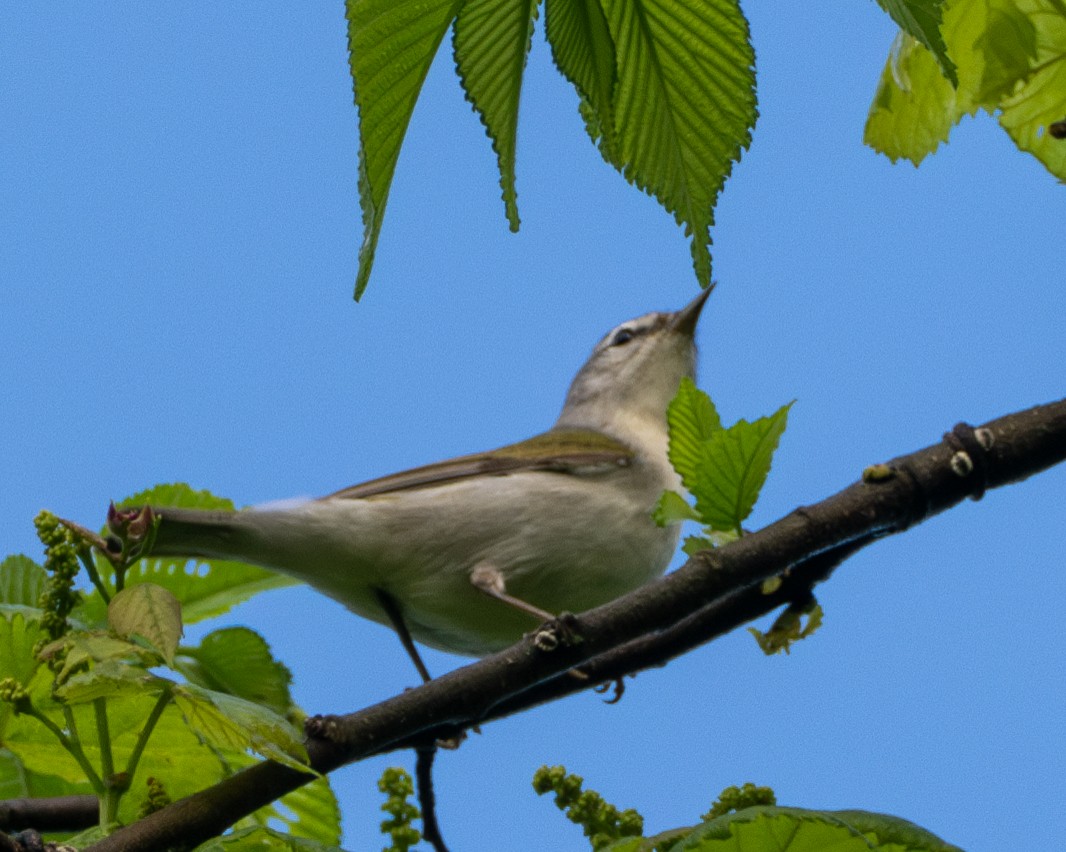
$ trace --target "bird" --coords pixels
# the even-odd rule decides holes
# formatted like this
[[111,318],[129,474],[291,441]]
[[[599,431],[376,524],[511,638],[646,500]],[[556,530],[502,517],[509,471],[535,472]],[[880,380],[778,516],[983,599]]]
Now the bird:
[[300,579],[359,615],[394,628],[424,680],[430,679],[415,642],[463,656],[482,657],[509,646],[540,624],[564,612],[581,612],[613,600],[663,574],[678,546],[679,525],[659,526],[651,516],[662,491],[681,487],[668,458],[667,408],[684,377],[695,378],[695,330],[712,284],[678,312],[651,312],[616,326],[599,341],[571,384],[558,419],[546,432],[523,441],[378,478],[321,497],[228,511],[150,506],[156,525],[147,555],[250,563]]

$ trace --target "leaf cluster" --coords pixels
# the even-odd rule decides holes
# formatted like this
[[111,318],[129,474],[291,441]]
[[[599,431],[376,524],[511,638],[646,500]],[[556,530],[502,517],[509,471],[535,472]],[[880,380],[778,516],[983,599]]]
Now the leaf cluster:
[[[756,117],[754,58],[747,22],[735,0],[544,0],[545,32],[556,66],[578,91],[582,121],[604,159],[632,183],[655,197],[691,237],[691,251],[696,278],[705,287],[711,278],[710,237],[714,203],[734,163],[749,144]],[[359,187],[364,227],[355,292],[357,300],[366,287],[402,142],[426,74],[448,29],[452,26],[455,67],[465,94],[480,118],[496,152],[505,212],[512,231],[519,227],[515,173],[518,114],[524,71],[541,0],[347,0],[351,75],[360,116]]]
[[1019,148],[1032,154],[1055,176],[1066,181],[1066,145],[1054,130],[1066,119],[1066,4],[1061,0],[957,0],[930,2],[883,0],[886,8],[909,7],[916,15],[892,14],[901,27],[883,71],[866,124],[864,141],[893,160],[906,159],[917,165],[940,146],[963,116],[983,111],[993,115]]
[[695,506],[690,505],[678,492],[667,491],[661,497],[653,516],[661,526],[692,520],[704,525],[704,534],[686,539],[684,550],[690,555],[700,550],[721,545],[744,535],[743,522],[750,514],[769,473],[774,452],[787,425],[787,416],[792,403],[785,404],[773,414],[751,422],[741,419],[728,428],[724,427],[712,400],[689,379],[685,377],[668,409],[669,445],[668,456],[683,485],[695,499]]
[[[182,560],[143,560],[117,565],[91,554],[79,537],[44,512],[38,521],[53,575],[26,556],[10,556],[0,564],[0,736],[0,793],[5,798],[95,794],[100,802],[100,826],[71,841],[86,844],[118,824],[134,821],[167,800],[180,798],[219,781],[252,763],[256,754],[309,773],[300,725],[303,713],[291,703],[289,670],[274,658],[262,637],[246,627],[227,627],[208,632],[196,646],[181,643],[185,623],[219,614],[258,591],[288,582],[249,565],[187,564]],[[338,806],[326,780],[320,778],[237,824],[235,833],[209,847],[335,849],[340,837]],[[176,484],[131,497],[133,504],[214,505],[227,502]],[[59,595],[57,589],[69,588],[80,559],[94,586],[88,593]],[[307,838],[312,845],[291,845],[294,837]]]

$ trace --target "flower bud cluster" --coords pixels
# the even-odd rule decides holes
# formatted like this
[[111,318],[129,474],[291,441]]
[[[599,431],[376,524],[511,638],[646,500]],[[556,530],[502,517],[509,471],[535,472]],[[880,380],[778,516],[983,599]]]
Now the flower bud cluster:
[[50,575],[38,604],[44,612],[41,621],[41,626],[49,640],[54,640],[65,634],[69,628],[67,617],[81,597],[74,589],[74,580],[79,570],[77,551],[72,534],[61,525],[57,517],[50,512],[41,511],[34,521],[38,536],[45,546],[45,557],[44,568]]

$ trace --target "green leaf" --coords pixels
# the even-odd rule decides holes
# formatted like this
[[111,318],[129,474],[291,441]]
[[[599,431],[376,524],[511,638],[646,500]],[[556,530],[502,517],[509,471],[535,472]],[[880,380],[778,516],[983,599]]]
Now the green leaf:
[[775,852],[868,852],[879,849],[885,852],[962,852],[957,848],[917,826],[895,817],[859,811],[820,811],[770,806],[759,806],[720,816],[697,827],[683,840],[669,847],[670,852],[734,852],[738,850],[765,850]]
[[298,770],[314,772],[307,767],[307,756],[300,733],[284,718],[265,707],[237,697],[188,684],[174,688],[174,700],[190,728],[209,745],[228,751],[242,751],[249,749],[263,756]]
[[511,230],[517,232],[519,225],[515,184],[515,158],[518,115],[523,73],[530,46],[539,0],[464,0],[456,16],[453,39],[456,68],[467,97],[481,117],[497,155],[503,199]]
[[274,658],[266,641],[256,632],[244,627],[233,627],[217,630],[205,636],[197,648],[181,648],[177,660],[177,669],[192,682],[204,688],[223,692],[265,705],[282,714],[287,713],[292,705],[289,687],[292,677],[288,669]]
[[351,71],[360,119],[359,190],[363,215],[364,239],[360,252],[355,294],[358,301],[367,285],[399,151],[420,90],[442,39],[462,4],[461,0],[346,0]]
[[[34,652],[35,645],[46,637],[36,619],[28,619],[21,613],[15,613],[0,619],[0,679],[11,678],[24,686],[28,686],[41,666]],[[0,702],[0,742],[4,742],[8,725],[14,714],[14,707],[6,702]]]
[[756,115],[752,50],[747,23],[735,0],[603,0],[602,5],[617,53],[617,81],[613,101],[617,148],[601,144],[601,154],[631,182],[657,198],[691,237],[691,251],[697,279],[705,287],[711,280],[710,237],[714,202],[742,149],[749,146]]
[[742,419],[728,429],[715,432],[706,446],[706,453],[698,469],[698,478],[692,490],[696,500],[696,506],[705,524],[716,530],[738,530],[751,511],[769,472],[774,451],[787,424],[787,416],[792,403],[788,403],[771,416],[761,418],[751,423]]
[[617,162],[613,97],[617,79],[615,47],[599,0],[545,0],[545,28],[554,61],[559,70],[576,88],[581,98],[583,115],[587,113],[586,126],[593,141],[599,143],[608,162]]
[[867,120],[864,132],[864,143],[893,160],[907,159],[916,166],[928,155],[936,151],[940,143],[947,141],[950,131],[965,111],[956,105],[956,91],[942,75],[933,56],[910,36],[901,31],[886,62]]
[[958,78],[955,65],[947,53],[947,49],[941,30],[944,0],[878,0],[879,5],[888,13],[901,29],[930,51],[935,58],[945,78],[954,86],[958,86]]
[[[19,554],[6,557],[0,564],[0,604],[16,607],[24,607],[39,610],[39,602],[47,581],[47,575],[43,568],[26,556]],[[14,611],[4,608],[3,613],[9,613]]]
[[341,811],[327,777],[323,776],[315,779],[284,796],[277,802],[258,811],[247,820],[237,824],[239,828],[245,822],[262,825],[285,825],[290,835],[335,846],[341,842]]
[[154,583],[142,583],[125,589],[114,596],[108,607],[108,620],[111,627],[118,635],[126,638],[141,636],[160,652],[169,666],[174,666],[174,655],[183,632],[180,603],[171,592]]
[[1066,142],[1051,136],[1048,130],[1049,124],[1066,119],[1066,5],[1059,0],[1017,0],[1018,7],[1029,14],[1038,25],[1035,30],[1035,55],[1032,75],[1011,96],[1002,101],[1000,123],[1019,147],[1037,157],[1051,173],[1066,182]]
[[0,801],[24,797],[40,798],[92,793],[91,785],[86,781],[76,784],[55,776],[32,772],[24,767],[21,760],[11,751],[0,748]]
[[898,40],[881,79],[866,125],[865,142],[894,160],[903,157],[917,164],[947,138],[951,129],[963,115],[982,109],[994,115],[998,110],[1000,123],[1020,148],[1036,156],[1052,174],[1066,181],[1066,150],[1048,131],[1048,126],[1066,116],[1066,5],[1060,0],[956,0],[946,7],[942,31],[948,51],[958,66],[958,91],[954,91],[937,75],[934,59],[923,47],[907,37]]
[[344,852],[334,843],[324,843],[316,840],[292,836],[263,826],[255,826],[230,833],[213,839],[195,848],[195,852],[249,852],[254,849],[258,852]]
[[971,113],[981,108],[994,113],[1002,99],[1012,93],[1020,80],[1028,76],[1037,54],[1035,26],[1014,0],[957,0],[949,8],[945,23],[945,33],[960,64],[959,104],[962,109]]
[[667,415],[669,430],[668,456],[671,464],[678,473],[684,486],[691,491],[697,478],[699,467],[705,457],[706,445],[714,433],[722,429],[721,421],[713,403],[708,395],[697,388],[693,381],[687,377],[682,379],[677,394],[668,406]]
[[[171,557],[150,557],[134,563],[126,574],[126,586],[144,582],[152,582],[172,592],[182,604],[183,623],[189,624],[222,614],[237,604],[263,591],[292,585],[298,581],[284,575],[247,564],[220,560],[193,560]],[[233,502],[204,491],[197,491],[182,483],[158,486],[125,499],[118,504],[120,508],[146,505],[188,508],[234,510]],[[101,625],[106,618],[107,605],[98,593],[87,594],[75,614],[84,624]],[[114,585],[114,569],[107,560],[97,559],[97,568],[105,582]]]
[[690,504],[679,494],[671,490],[666,490],[661,496],[652,514],[653,519],[657,525],[663,527],[687,521],[701,521],[700,516]]
[[69,633],[60,639],[48,645],[40,651],[40,658],[47,660],[53,658],[60,650],[64,651],[61,668],[56,674],[56,681],[61,684],[80,669],[91,663],[98,664],[110,661],[118,661],[144,669],[161,663],[158,653],[104,631],[77,631]]
[[173,682],[151,674],[141,668],[116,660],[107,660],[96,665],[90,670],[74,674],[55,690],[55,695],[70,705],[90,702],[100,698],[112,698],[118,696],[141,696],[147,694],[157,694],[169,688]]

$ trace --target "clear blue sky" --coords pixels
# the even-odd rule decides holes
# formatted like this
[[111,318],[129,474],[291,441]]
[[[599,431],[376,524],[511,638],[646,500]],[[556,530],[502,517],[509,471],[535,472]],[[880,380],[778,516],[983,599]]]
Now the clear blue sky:
[[[451,71],[448,44],[428,80],[398,167],[371,285],[361,305],[350,301],[360,229],[356,185],[356,133],[341,3],[42,4],[16,1],[0,7],[0,384],[0,551],[38,553],[30,519],[42,506],[95,526],[109,501],[159,482],[183,480],[246,504],[331,491],[373,476],[526,437],[551,424],[571,376],[603,331],[637,313],[678,307],[696,293],[685,241],[669,216],[604,165],[584,136],[574,94],[553,69],[539,25],[522,100],[518,171],[521,234],[507,232],[492,152]],[[852,559],[821,592],[826,626],[786,658],[765,659],[743,631],[633,681],[617,707],[588,694],[488,727],[439,761],[438,796],[445,835],[456,850],[582,849],[581,833],[529,788],[536,767],[561,762],[618,805],[639,808],[650,832],[696,821],[722,787],[749,780],[773,786],[785,805],[880,810],[912,819],[972,852],[1060,846],[1064,828],[1066,682],[1062,668],[1066,470],[1058,470],[958,509]],[[960,419],[975,423],[1062,395],[1066,382],[1063,189],[985,116],[963,122],[949,145],[919,169],[891,163],[861,145],[862,123],[895,29],[874,3],[787,4],[747,2],[758,60],[760,124],[717,209],[714,294],[701,328],[701,380],[730,421],[798,399],[753,527],[850,484],[867,464],[930,444]],[[257,628],[296,673],[296,699],[310,712],[347,712],[415,684],[414,674],[394,637],[303,588],[258,598],[227,619]],[[379,797],[373,782],[388,763],[412,764],[402,753],[336,773],[349,849],[376,848]],[[439,673],[463,661],[430,652],[427,663]]]

